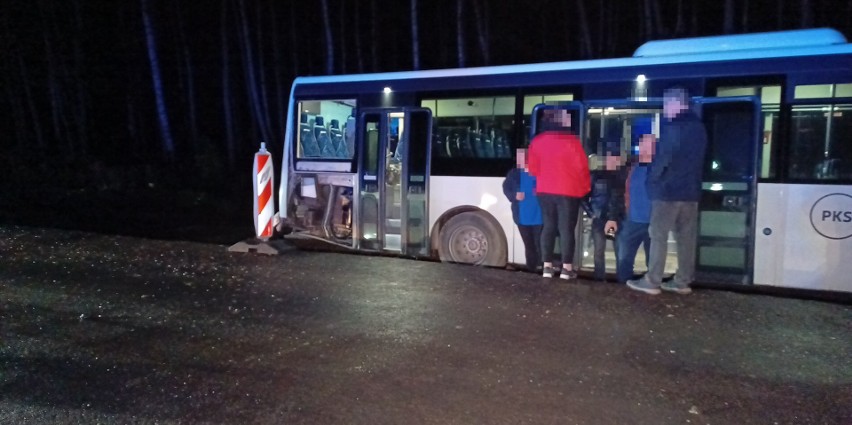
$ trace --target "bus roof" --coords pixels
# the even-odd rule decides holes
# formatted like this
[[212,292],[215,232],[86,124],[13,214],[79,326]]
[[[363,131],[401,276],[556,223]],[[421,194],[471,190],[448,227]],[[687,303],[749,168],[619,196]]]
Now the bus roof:
[[309,84],[385,81],[490,75],[505,75],[540,72],[676,64],[810,56],[852,54],[852,47],[840,33],[833,29],[823,28],[775,32],[653,41],[646,43],[636,50],[634,57],[573,61],[432,70],[363,74],[299,77],[295,79],[294,85]]
[[836,30],[828,28],[811,29],[759,33],[663,40],[646,42],[634,52],[634,57],[666,56],[716,52],[726,52],[744,50],[785,49],[800,47],[811,47],[847,44],[846,38]]

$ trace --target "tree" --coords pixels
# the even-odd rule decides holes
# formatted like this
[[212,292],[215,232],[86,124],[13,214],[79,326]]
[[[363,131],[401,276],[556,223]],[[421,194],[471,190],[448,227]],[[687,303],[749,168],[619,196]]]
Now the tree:
[[227,34],[227,16],[228,12],[227,7],[228,0],[221,0],[220,30],[222,63],[221,83],[222,87],[222,105],[225,122],[225,142],[227,159],[229,166],[233,167],[236,162],[236,147],[234,129],[234,120],[232,106],[232,97],[230,83],[230,55],[229,44]]
[[581,58],[588,59],[592,57],[592,47],[591,36],[589,28],[588,19],[586,13],[585,4],[584,0],[576,0],[577,8],[577,14],[579,17],[580,25],[579,25],[581,33],[580,36],[581,54]]
[[414,70],[420,70],[420,57],[419,48],[418,27],[417,0],[410,0],[411,26],[412,52],[412,62]]
[[800,25],[801,28],[807,28],[812,27],[813,23],[813,17],[811,4],[810,0],[800,0],[800,18],[801,16]]
[[157,115],[160,131],[163,155],[168,162],[174,161],[175,157],[175,146],[172,137],[166,105],[157,51],[154,29],[151,22],[148,4],[148,0],[140,0],[141,4],[142,15],[152,80],[152,87],[155,95]]
[[456,0],[457,41],[456,42],[457,46],[458,62],[458,67],[462,68],[466,66],[466,57],[464,44],[463,15],[463,0]]
[[328,4],[328,0],[321,0],[322,14],[323,23],[325,31],[324,30],[326,45],[326,68],[325,72],[328,76],[334,73],[334,46],[331,28],[331,23]]
[[475,19],[476,19],[478,39],[481,54],[483,59],[484,65],[490,65],[490,51],[489,46],[490,34],[488,22],[487,13],[482,10],[483,8],[479,0],[474,0],[473,2]]
[[734,0],[725,0],[724,6],[723,23],[723,27],[722,32],[725,34],[730,34],[734,32]]

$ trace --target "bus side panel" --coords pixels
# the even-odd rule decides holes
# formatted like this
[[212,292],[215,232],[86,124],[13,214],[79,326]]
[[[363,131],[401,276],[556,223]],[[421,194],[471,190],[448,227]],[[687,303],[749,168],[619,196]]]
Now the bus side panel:
[[801,185],[762,183],[758,185],[755,248],[754,282],[758,284],[807,289],[852,292],[852,259],[852,187],[837,185]]
[[507,238],[507,260],[511,263],[524,263],[524,251],[522,242],[512,218],[511,205],[502,192],[503,177],[470,177],[448,176],[431,176],[429,194],[429,230],[433,229],[436,223],[446,211],[461,206],[473,206],[489,212],[500,224]]

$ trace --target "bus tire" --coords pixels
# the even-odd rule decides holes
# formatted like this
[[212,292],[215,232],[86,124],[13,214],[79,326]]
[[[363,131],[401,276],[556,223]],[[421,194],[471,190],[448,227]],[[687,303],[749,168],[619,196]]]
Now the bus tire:
[[506,261],[507,243],[498,225],[480,213],[471,211],[461,213],[448,220],[441,230],[439,250],[439,257],[442,262],[449,262],[502,267]]

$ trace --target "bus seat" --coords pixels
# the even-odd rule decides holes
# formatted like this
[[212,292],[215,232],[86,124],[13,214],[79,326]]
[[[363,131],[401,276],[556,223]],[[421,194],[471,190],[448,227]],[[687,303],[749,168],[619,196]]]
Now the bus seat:
[[325,126],[323,116],[317,116],[315,120],[314,129],[315,136],[320,150],[320,156],[322,157],[329,158],[334,157],[334,151],[329,133]]
[[501,158],[510,158],[511,154],[509,149],[508,142],[507,138],[503,130],[497,130],[495,133],[495,141],[494,139],[496,157]]
[[492,132],[489,131],[481,135],[482,142],[484,154],[484,158],[495,158],[495,151],[493,141]]
[[461,157],[460,139],[461,137],[458,132],[458,130],[454,129],[449,134],[447,140],[448,152],[448,156],[454,158]]
[[481,158],[485,157],[484,147],[482,144],[482,138],[480,134],[475,131],[470,131],[469,135],[472,147],[473,147],[474,157]]
[[469,158],[475,157],[475,153],[471,141],[470,132],[469,128],[459,131],[459,146],[460,152],[462,157]]
[[339,127],[339,120],[331,119],[329,127],[329,132],[331,140],[331,143],[335,153],[335,156],[339,158],[349,158],[349,156],[344,137],[343,133]]
[[308,119],[307,114],[302,113],[300,120],[300,142],[302,150],[302,157],[318,157],[320,154],[320,150],[313,131]]
[[817,164],[814,171],[814,177],[823,180],[834,180],[848,177],[848,166],[846,166],[840,158],[826,158]]
[[356,130],[356,120],[354,116],[349,116],[346,121],[344,125],[344,134],[345,144],[347,152],[347,157],[351,159],[354,155],[355,140]]

